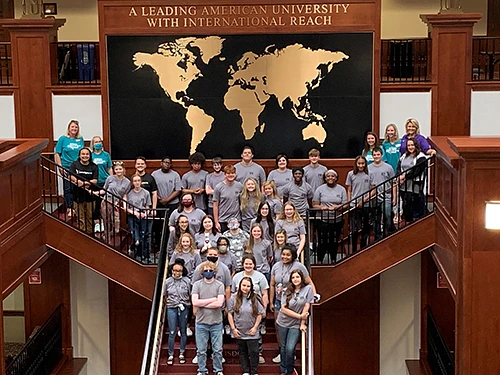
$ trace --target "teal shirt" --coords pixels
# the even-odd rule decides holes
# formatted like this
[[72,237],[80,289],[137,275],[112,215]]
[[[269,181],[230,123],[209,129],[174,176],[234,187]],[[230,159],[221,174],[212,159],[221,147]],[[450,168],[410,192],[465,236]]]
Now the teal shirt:
[[63,135],[58,139],[55,150],[56,153],[60,154],[62,167],[69,169],[72,163],[78,159],[78,155],[80,150],[84,147],[84,141],[83,137],[77,138],[71,138],[65,135]]
[[393,143],[387,142],[389,141],[384,141],[381,146],[384,152],[383,161],[391,165],[395,172],[396,172],[397,167],[399,159],[401,156],[400,152],[401,144],[401,139],[399,139],[395,142]]
[[97,185],[103,186],[106,180],[109,175],[109,170],[112,166],[112,161],[110,156],[108,152],[102,151],[100,154],[92,153],[92,161],[97,165],[98,169],[98,180]]

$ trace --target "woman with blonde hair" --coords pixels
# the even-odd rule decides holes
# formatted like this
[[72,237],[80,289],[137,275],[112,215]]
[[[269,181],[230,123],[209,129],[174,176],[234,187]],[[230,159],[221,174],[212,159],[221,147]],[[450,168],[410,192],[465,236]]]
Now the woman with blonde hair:
[[282,202],[278,195],[276,185],[274,181],[265,181],[263,184],[263,189],[265,200],[269,205],[272,211],[272,214],[276,217],[281,213],[282,207]]
[[249,231],[252,219],[256,218],[259,206],[263,199],[257,180],[253,178],[247,178],[244,182],[240,197],[240,206],[242,222],[242,230]]
[[[102,138],[99,136],[93,136],[90,143],[90,148],[92,152],[92,161],[97,165],[98,169],[98,176],[97,185],[101,190],[104,186],[106,179],[113,173],[112,167],[113,167],[111,158],[108,152],[104,151]],[[94,233],[104,232],[104,228],[101,228],[101,221],[100,223],[101,216],[100,209],[102,201],[99,198],[96,203],[93,217],[95,226]]]
[[406,154],[407,148],[407,140],[412,137],[418,144],[422,152],[427,155],[435,155],[436,151],[433,149],[431,147],[427,140],[427,138],[420,133],[420,128],[419,121],[414,118],[410,118],[405,122],[405,127],[406,133],[401,139],[400,155]]
[[381,145],[381,149],[383,150],[383,161],[387,163],[392,166],[395,172],[400,157],[401,139],[400,140],[398,129],[396,125],[390,122],[385,128],[385,133],[384,140]]
[[79,152],[84,146],[84,140],[80,133],[80,128],[79,121],[75,120],[70,120],[65,134],[60,136],[56,144],[55,151],[55,162],[63,168],[59,170],[63,176],[64,198],[67,210],[67,216],[71,217],[73,204],[72,193],[72,185],[68,176],[63,169],[68,170],[73,162],[79,159]]
[[194,271],[198,265],[202,263],[201,258],[199,252],[196,248],[195,241],[191,234],[187,233],[183,233],[180,237],[177,246],[176,244],[175,250],[171,257],[169,261],[170,265],[174,263],[176,259],[180,258],[184,260],[184,265],[187,271],[187,276],[191,279],[193,275]]
[[284,205],[281,213],[276,223],[275,228],[275,233],[277,233],[280,229],[284,229],[286,231],[288,242],[296,246],[299,256],[304,248],[306,240],[306,230],[305,225],[303,220],[296,209],[295,205],[291,201],[287,201]]

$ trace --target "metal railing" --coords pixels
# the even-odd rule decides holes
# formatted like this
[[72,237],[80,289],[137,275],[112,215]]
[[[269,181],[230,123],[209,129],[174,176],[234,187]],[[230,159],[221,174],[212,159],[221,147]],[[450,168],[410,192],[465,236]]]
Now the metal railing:
[[13,84],[12,79],[12,63],[11,46],[11,42],[0,42],[0,86],[9,86]]
[[431,38],[416,38],[414,39],[405,39],[381,40],[381,83],[404,83],[427,82],[431,79],[431,71],[430,67],[431,57]]
[[369,191],[353,199],[349,202],[334,210],[309,209],[307,217],[307,222],[310,244],[309,249],[306,253],[306,264],[334,264],[349,258],[358,252],[394,233],[417,220],[424,217],[434,210],[433,200],[434,196],[434,188],[432,175],[434,171],[434,156],[393,177],[378,185]]
[[48,320],[28,341],[25,345],[22,350],[6,368],[6,375],[49,375],[56,366],[63,356],[62,351],[62,307],[60,304]]
[[162,339],[163,339],[165,317],[167,308],[167,296],[165,284],[168,268],[167,246],[169,229],[168,224],[168,220],[165,216],[161,240],[160,251],[155,288],[153,298],[143,358],[140,375],[157,375],[160,361]]
[[93,85],[100,84],[99,42],[71,42],[69,43],[53,43],[52,53],[55,54],[54,58],[57,70],[57,79],[53,79],[54,83],[62,85]]
[[429,306],[427,306],[427,345],[428,349],[427,360],[431,370],[434,375],[451,375],[455,374],[454,367],[454,360],[455,362],[454,354],[447,346],[438,328],[435,320]]
[[500,37],[473,37],[472,68],[472,77],[473,81],[477,81],[500,80]]
[[[166,209],[146,210],[135,207],[122,198],[96,185],[92,184],[85,188],[76,186],[70,179],[89,182],[81,177],[76,175],[42,155],[41,159],[42,171],[42,194],[43,208],[46,213],[67,224],[87,235],[121,253],[143,264],[157,264],[159,244],[155,243],[155,233],[149,229],[154,230],[153,221],[162,221],[166,214]],[[64,183],[70,184],[74,194],[78,194],[84,200],[89,202],[74,202],[71,217],[67,211],[62,194]],[[98,222],[103,226],[99,232],[95,231],[95,212],[100,212],[101,218]],[[131,230],[138,230],[132,234]],[[128,222],[128,227],[123,224]]]

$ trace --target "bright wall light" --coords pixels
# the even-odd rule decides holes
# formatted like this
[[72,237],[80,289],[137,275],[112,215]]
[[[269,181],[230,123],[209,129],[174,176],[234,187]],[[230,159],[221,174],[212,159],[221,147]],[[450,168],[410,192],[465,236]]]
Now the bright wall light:
[[496,230],[500,230],[500,201],[486,201],[485,216],[485,228],[488,229]]

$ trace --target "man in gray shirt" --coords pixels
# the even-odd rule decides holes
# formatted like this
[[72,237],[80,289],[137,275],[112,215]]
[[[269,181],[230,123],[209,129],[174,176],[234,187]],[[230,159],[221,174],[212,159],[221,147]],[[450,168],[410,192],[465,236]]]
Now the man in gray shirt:
[[292,169],[293,177],[293,181],[283,188],[283,202],[291,201],[295,206],[297,211],[302,218],[306,218],[307,210],[312,206],[312,200],[314,192],[312,188],[308,183],[303,180],[304,173],[304,169],[301,167],[296,167]]
[[[171,212],[177,208],[179,201],[179,196],[182,188],[181,185],[181,180],[179,174],[171,168],[172,161],[170,157],[167,156],[162,158],[161,163],[161,167],[150,174],[154,177],[158,188],[157,195],[157,206],[158,210],[156,212],[158,218],[170,217]],[[161,239],[163,224],[162,220],[155,220],[153,233],[154,232],[156,244],[159,246]]]
[[183,192],[189,193],[193,194],[193,197],[195,201],[196,207],[204,211],[206,210],[206,196],[205,192],[206,178],[209,173],[201,168],[205,162],[205,158],[203,154],[199,152],[197,152],[189,156],[189,162],[192,168],[189,172],[185,173],[182,177],[182,188]]
[[221,282],[215,279],[215,275],[217,271],[217,266],[212,262],[207,261],[201,264],[201,270],[203,278],[193,284],[192,295],[192,302],[196,319],[195,323],[198,370],[198,374],[207,375],[208,371],[206,367],[208,339],[211,343],[213,352],[213,370],[216,375],[223,375],[222,360],[223,325],[222,320],[222,308],[225,299],[224,286]]
[[[396,205],[397,201],[397,187],[394,181],[383,184],[386,181],[395,176],[394,170],[389,164],[382,161],[382,151],[380,147],[376,147],[372,150],[372,154],[374,161],[368,167],[369,174],[373,176],[373,185],[380,185],[377,189],[376,205],[374,230],[375,236],[375,240],[381,239],[384,232],[393,233],[395,229],[392,217],[393,214],[392,205]],[[381,223],[382,214],[384,217],[384,223],[383,230],[382,232]]]
[[241,162],[240,162],[235,165],[236,171],[236,180],[242,184],[247,178],[251,177],[258,181],[260,187],[266,180],[266,175],[263,167],[253,161],[253,150],[251,146],[244,146],[241,156],[242,158]]
[[227,225],[228,221],[231,217],[235,217],[241,222],[240,201],[240,196],[243,186],[240,182],[235,181],[236,175],[236,170],[234,166],[229,165],[224,167],[225,179],[215,187],[213,197],[213,208],[215,225],[220,232],[223,233],[228,229]]
[[207,175],[206,180],[205,192],[206,192],[208,199],[208,205],[207,214],[214,216],[213,215],[213,195],[215,187],[221,182],[225,179],[225,175],[222,169],[222,160],[219,156],[212,159],[212,165],[214,170],[215,171]]
[[319,164],[320,156],[320,151],[314,148],[309,151],[309,156],[310,164],[304,167],[304,177],[305,181],[312,187],[314,193],[318,187],[324,183],[324,174],[328,169],[323,165]]

